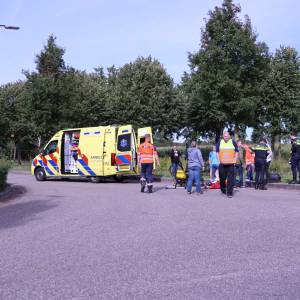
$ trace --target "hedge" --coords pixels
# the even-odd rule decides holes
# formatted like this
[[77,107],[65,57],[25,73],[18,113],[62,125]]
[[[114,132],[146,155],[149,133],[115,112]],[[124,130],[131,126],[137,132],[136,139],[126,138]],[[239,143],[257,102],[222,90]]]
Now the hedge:
[[9,169],[9,163],[7,161],[1,160],[0,161],[0,191],[4,190],[4,189],[6,185],[7,178],[7,174]]

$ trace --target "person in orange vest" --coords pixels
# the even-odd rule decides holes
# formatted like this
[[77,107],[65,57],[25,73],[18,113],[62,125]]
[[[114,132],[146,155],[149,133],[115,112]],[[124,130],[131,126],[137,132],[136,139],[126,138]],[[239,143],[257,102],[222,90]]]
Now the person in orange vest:
[[251,149],[250,148],[245,142],[242,146],[244,148],[245,152],[245,160],[247,176],[246,184],[251,187],[254,179],[254,156],[255,156]]
[[216,147],[216,151],[218,155],[219,161],[220,163],[219,168],[220,184],[221,192],[226,195],[227,193],[227,197],[232,198],[233,196],[233,192],[235,181],[234,183],[235,175],[235,165],[239,151],[238,147],[235,141],[232,139],[226,130],[223,134],[223,138],[217,143]]
[[158,168],[160,165],[160,163],[156,149],[156,148],[151,142],[151,138],[150,134],[146,134],[145,137],[145,142],[141,144],[140,145],[138,149],[138,164],[140,168],[141,172],[141,176],[140,180],[141,186],[141,192],[144,192],[147,184],[148,193],[152,193],[153,191],[153,170],[154,160],[155,158]]

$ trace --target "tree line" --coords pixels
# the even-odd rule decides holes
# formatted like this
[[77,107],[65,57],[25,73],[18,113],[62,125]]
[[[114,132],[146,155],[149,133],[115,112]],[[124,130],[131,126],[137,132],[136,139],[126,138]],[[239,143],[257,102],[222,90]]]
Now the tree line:
[[201,32],[200,48],[196,51],[187,55],[190,71],[183,74],[181,82],[177,85],[161,63],[153,57],[141,57],[120,67],[113,66],[105,70],[101,67],[96,67],[92,73],[81,71],[67,65],[64,60],[65,49],[58,45],[55,37],[51,35],[43,49],[36,57],[36,71],[24,72],[26,80],[6,84],[0,87],[0,151],[6,155],[21,158],[21,149],[31,150],[44,143],[57,131],[64,128],[130,123],[136,126],[152,126],[157,137],[161,139],[172,139],[176,134],[188,137],[199,137],[218,140],[223,129],[227,128],[241,137],[245,136],[246,128],[253,127],[253,140],[262,135],[269,136],[274,145],[292,131],[296,132],[300,131],[300,61],[297,49],[289,46],[281,46],[272,54],[265,43],[258,40],[258,34],[254,31],[249,16],[241,17],[241,7],[230,0],[224,0],[222,5],[210,11]]

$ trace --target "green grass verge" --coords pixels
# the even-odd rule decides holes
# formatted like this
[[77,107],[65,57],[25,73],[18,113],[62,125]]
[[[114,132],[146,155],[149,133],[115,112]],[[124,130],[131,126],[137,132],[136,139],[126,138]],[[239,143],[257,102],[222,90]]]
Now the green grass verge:
[[31,167],[31,162],[27,161],[22,161],[21,165],[17,164],[19,163],[13,162],[11,164],[11,169],[17,171],[30,171]]
[[[279,159],[276,159],[278,160],[272,162],[270,169],[270,170],[274,172],[278,172],[281,176],[282,178],[282,182],[289,182],[291,179],[291,169],[290,164],[289,164],[287,159],[283,158]],[[160,157],[161,167],[155,170],[155,176],[171,177],[169,170],[171,164],[170,159],[168,156],[162,156]],[[10,168],[13,170],[26,171],[30,171],[31,166],[31,162],[28,162],[24,161],[21,165],[14,163],[9,164]],[[205,179],[209,179],[208,161],[206,161],[206,169],[204,173],[203,174]],[[182,159],[182,160],[184,167],[186,163],[185,159]],[[164,151],[167,153],[167,150]],[[205,155],[204,158],[206,159]],[[0,167],[1,169],[1,164]]]

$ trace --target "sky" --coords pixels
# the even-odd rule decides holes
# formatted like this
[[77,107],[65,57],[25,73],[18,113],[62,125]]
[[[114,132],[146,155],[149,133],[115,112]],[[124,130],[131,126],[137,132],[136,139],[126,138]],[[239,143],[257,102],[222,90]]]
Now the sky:
[[[54,34],[57,38],[57,43],[66,49],[65,59],[66,63],[76,68],[90,72],[96,67],[101,66],[106,68],[112,65],[119,66],[134,60],[139,56],[153,56],[161,62],[177,83],[179,83],[183,72],[189,70],[187,56],[189,52],[197,51],[200,43],[200,31],[204,24],[204,20],[209,10],[222,3],[222,0],[54,0],[0,0],[0,24],[13,25],[22,27],[19,31],[4,30],[0,28],[1,53],[0,58],[0,84],[23,79],[22,70],[27,70],[31,71],[35,69],[34,59],[46,42],[49,35]],[[300,0],[236,0],[242,6],[242,15],[246,14],[250,16],[254,28],[259,35],[258,39],[267,43],[272,52],[281,45],[291,46],[300,51],[300,25],[299,18]]]

